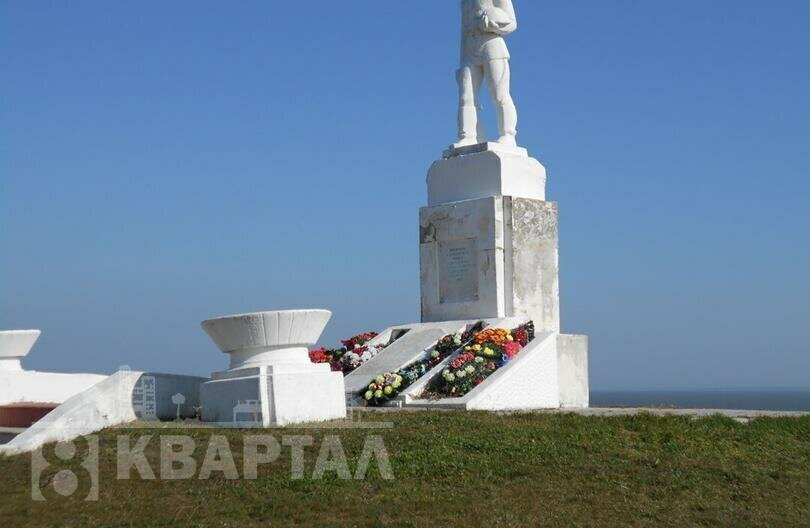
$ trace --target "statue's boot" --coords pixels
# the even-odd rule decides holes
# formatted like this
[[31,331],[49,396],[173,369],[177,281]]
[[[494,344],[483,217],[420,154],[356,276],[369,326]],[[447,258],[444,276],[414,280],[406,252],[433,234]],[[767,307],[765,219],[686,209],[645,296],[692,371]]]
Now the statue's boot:
[[510,146],[517,146],[516,140],[517,126],[517,110],[510,96],[501,103],[496,105],[500,135],[498,143]]
[[479,143],[479,133],[481,128],[478,119],[478,112],[476,106],[461,106],[458,113],[459,133],[459,139],[452,147],[457,148],[473,145]]

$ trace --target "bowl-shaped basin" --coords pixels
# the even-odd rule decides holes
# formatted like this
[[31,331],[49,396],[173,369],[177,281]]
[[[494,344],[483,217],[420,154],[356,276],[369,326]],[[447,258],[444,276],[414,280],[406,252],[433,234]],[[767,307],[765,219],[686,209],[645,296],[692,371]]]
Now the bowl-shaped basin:
[[12,330],[8,331],[0,331],[0,370],[21,370],[20,360],[28,354],[41,334],[41,330]]
[[295,347],[306,347],[316,343],[331,317],[331,311],[319,309],[307,309],[303,310],[289,310],[258,312],[226,316],[208,320],[202,322],[202,328],[222,351],[228,353],[241,350]]

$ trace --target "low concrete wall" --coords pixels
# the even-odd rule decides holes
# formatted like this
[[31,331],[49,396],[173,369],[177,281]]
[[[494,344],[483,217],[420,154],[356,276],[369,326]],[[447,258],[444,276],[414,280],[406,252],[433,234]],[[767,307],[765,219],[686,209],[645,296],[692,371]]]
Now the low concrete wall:
[[134,421],[144,412],[144,404],[135,402],[136,386],[142,393],[144,381],[148,381],[155,390],[150,393],[148,414],[155,419],[171,419],[177,416],[177,405],[171,401],[171,396],[180,392],[185,398],[185,403],[180,406],[181,417],[193,417],[194,407],[199,407],[199,386],[206,378],[128,371],[120,371],[70,398],[39,421],[4,445],[0,446],[0,454],[18,454],[32,451],[47,443],[69,441],[81,436],[91,434],[106,428]]
[[90,374],[76,374],[54,373],[31,371],[0,371],[0,406],[14,403],[31,402],[63,403],[70,398],[88,389],[108,377],[104,375]]

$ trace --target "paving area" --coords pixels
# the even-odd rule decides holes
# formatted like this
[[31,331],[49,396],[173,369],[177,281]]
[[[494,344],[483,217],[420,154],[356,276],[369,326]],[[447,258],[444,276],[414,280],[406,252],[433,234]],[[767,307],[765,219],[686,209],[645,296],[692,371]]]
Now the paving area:
[[[692,409],[680,408],[648,407],[591,407],[582,409],[570,408],[530,411],[525,411],[546,414],[561,414],[569,413],[587,416],[609,417],[614,416],[625,416],[645,413],[657,416],[689,416],[697,418],[719,415],[731,418],[740,422],[745,423],[757,418],[766,417],[793,417],[810,416],[810,411],[746,410],[699,408]],[[417,407],[399,408],[386,407],[376,408],[369,407],[362,409],[373,412],[420,412],[429,410],[434,411],[439,409]]]
[[705,408],[697,409],[669,408],[641,407],[629,407],[625,408],[613,407],[594,407],[583,409],[564,409],[546,412],[564,413],[571,412],[585,416],[624,416],[642,413],[647,413],[659,416],[675,415],[682,416],[691,416],[696,418],[719,415],[725,416],[742,422],[746,422],[761,417],[797,417],[810,415],[810,411],[790,411],[756,410],[710,409]]

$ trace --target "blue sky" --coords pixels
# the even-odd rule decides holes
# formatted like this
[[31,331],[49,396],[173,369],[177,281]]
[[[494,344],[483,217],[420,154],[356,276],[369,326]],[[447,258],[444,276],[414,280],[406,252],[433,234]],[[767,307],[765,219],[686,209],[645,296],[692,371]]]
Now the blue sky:
[[[270,2],[263,1],[83,2],[2,0],[0,8],[0,328],[41,328],[44,334],[25,365],[35,369],[111,372],[119,366],[205,375],[228,364],[198,326],[202,319],[234,312],[295,307],[327,307],[335,313],[322,341],[327,345],[356,332],[419,319],[418,208],[426,203],[425,174],[430,164],[454,138],[456,90],[453,75],[458,58],[458,1],[436,0],[411,4],[386,0]],[[519,141],[549,169],[548,197],[560,203],[563,330],[590,334],[592,388],[810,387],[810,347],[805,333],[810,315],[810,96],[810,3],[802,1],[563,1],[515,0],[520,26],[509,42],[513,58],[513,93],[520,113]]]

